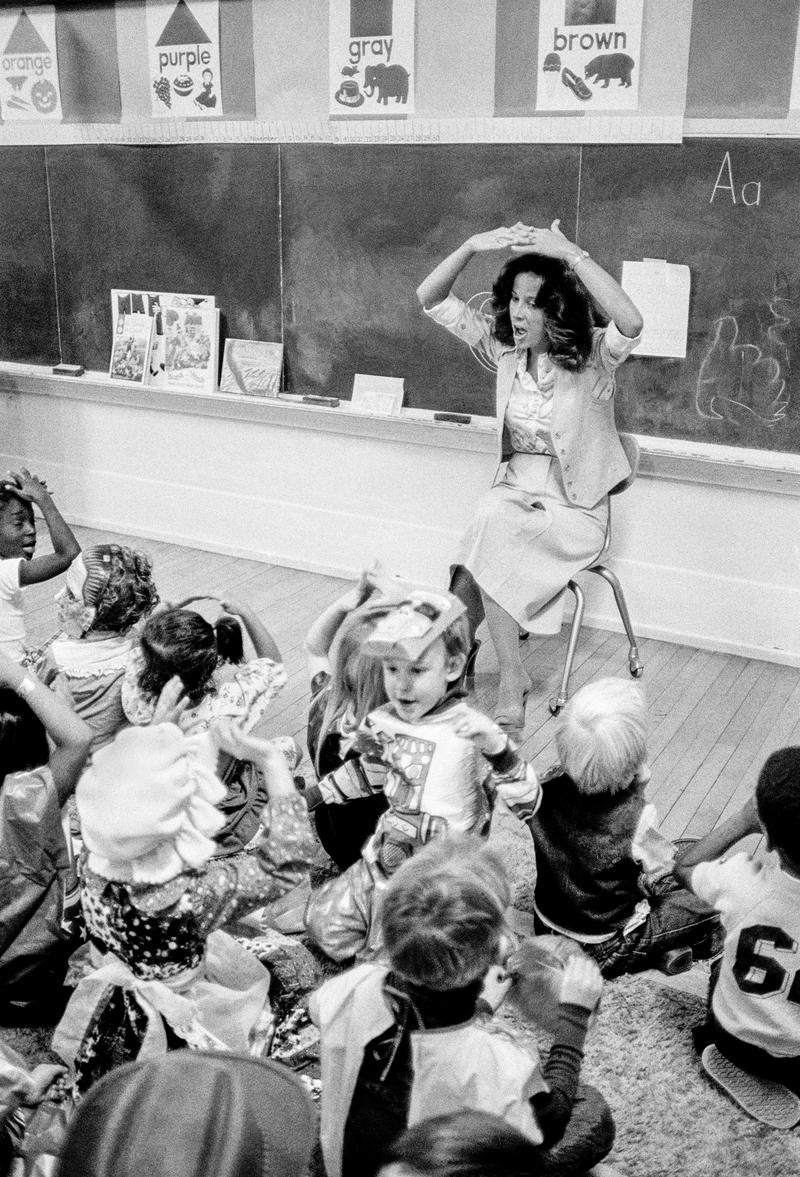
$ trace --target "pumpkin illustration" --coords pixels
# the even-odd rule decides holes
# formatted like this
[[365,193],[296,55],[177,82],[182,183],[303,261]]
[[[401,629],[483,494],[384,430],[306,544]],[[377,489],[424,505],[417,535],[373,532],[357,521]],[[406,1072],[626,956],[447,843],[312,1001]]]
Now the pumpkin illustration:
[[58,95],[56,89],[52,83],[46,79],[39,79],[32,85],[30,95],[32,103],[35,109],[41,113],[46,114],[52,112],[56,107]]

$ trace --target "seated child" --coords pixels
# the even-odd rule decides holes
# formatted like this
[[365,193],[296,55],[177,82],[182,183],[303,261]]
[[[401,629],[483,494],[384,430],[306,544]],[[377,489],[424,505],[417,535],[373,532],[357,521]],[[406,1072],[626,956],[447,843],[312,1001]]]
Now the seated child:
[[[596,960],[606,978],[655,966],[674,972],[691,965],[693,948],[698,958],[712,954],[720,921],[711,908],[679,885],[670,869],[674,848],[654,830],[655,809],[645,803],[645,786],[650,776],[646,763],[646,704],[640,688],[624,679],[605,678],[582,687],[569,701],[556,722],[555,739],[560,762],[541,780],[541,804],[528,823],[535,844],[537,871],[534,904],[541,930],[559,933],[575,940]],[[642,860],[652,867],[649,850],[664,851],[659,870],[642,876]]]
[[[122,705],[128,721],[139,726],[151,723],[159,695],[176,675],[185,693],[180,725],[185,732],[205,731],[219,717],[234,720],[247,732],[252,731],[277,693],[286,685],[287,677],[279,651],[267,629],[251,608],[228,601],[218,601],[223,612],[213,626],[197,612],[184,606],[198,600],[216,599],[194,596],[178,605],[155,612],[142,627],[139,645],[132,652],[122,685]],[[237,762],[221,753],[216,768],[228,792],[220,807],[226,822],[215,838],[221,853],[239,853],[260,837],[259,817],[267,801],[266,784],[253,764]],[[293,768],[300,757],[295,741],[288,736],[277,741]],[[242,622],[257,656],[243,662]]]
[[37,666],[37,673],[48,686],[58,680],[64,684],[75,709],[94,731],[92,752],[107,744],[121,727],[127,726],[121,700],[122,680],[134,642],[132,628],[152,611],[159,599],[152,577],[152,563],[145,553],[115,544],[100,544],[89,548],[78,555],[69,568],[64,586],[56,596],[61,634],[47,650]]
[[[0,486],[0,650],[17,663],[27,661],[22,596],[24,586],[49,580],[67,569],[81,550],[76,538],[56,507],[43,481],[24,468],[17,472],[10,472]],[[36,524],[33,509],[34,503],[41,510],[50,534],[54,552],[38,557],[33,556],[36,544]]]
[[[285,684],[287,676],[278,650],[270,634],[251,608],[228,601],[219,601],[223,614],[214,626],[193,610],[180,606],[158,611],[146,622],[141,632],[139,645],[131,655],[122,688],[123,707],[128,720],[134,725],[147,725],[151,720],[160,694],[167,682],[177,675],[182,683],[190,707],[182,714],[181,725],[185,731],[207,730],[213,720],[222,717],[234,719],[249,732],[263,715],[270,701]],[[252,642],[256,657],[240,666],[219,686],[217,672],[220,664],[239,660],[242,656],[241,631],[230,625],[230,617],[241,620]],[[191,597],[181,604],[197,600],[210,598]]]
[[78,882],[62,822],[61,809],[72,793],[87,756],[92,733],[68,705],[6,655],[0,651],[0,989],[3,1004],[51,1006],[57,1007],[70,950],[77,945],[77,930],[69,924],[69,902]]
[[[731,1062],[744,1071],[784,1085],[796,1096],[779,1102],[789,1110],[789,1124],[800,1119],[800,1027],[800,747],[787,747],[768,756],[759,776],[754,794],[738,813],[704,837],[682,855],[674,870],[696,894],[719,911],[725,935],[724,951],[718,968],[712,975],[707,1023],[697,1038],[706,1063],[711,1043]],[[770,854],[762,864],[743,852],[722,858],[741,838],[763,831]]]
[[490,1017],[513,983],[502,967],[508,946],[504,919],[511,892],[500,859],[478,839],[452,835],[429,844],[399,869],[387,887],[381,916],[389,968],[370,961],[326,982],[311,998],[310,1012],[321,1032],[322,1101],[320,1138],[328,1177],[372,1177],[383,1163],[385,1150],[406,1127],[422,1119],[470,1108],[500,1116],[543,1150],[555,1173],[583,1173],[610,1151],[614,1134],[612,1115],[599,1093],[577,1083],[589,1018],[600,997],[602,982],[597,966],[580,952],[567,961],[562,978],[560,1015],[548,1061],[543,1069],[535,1049],[524,1047]]
[[262,819],[263,835],[251,854],[219,859],[211,857],[216,845],[211,839],[224,820],[216,807],[225,790],[214,774],[215,749],[208,733],[185,736],[172,722],[125,730],[97,754],[77,786],[76,797],[85,847],[80,881],[81,897],[90,943],[72,957],[71,977],[76,988],[53,1039],[53,1047],[74,1069],[77,1088],[81,1092],[116,1063],[180,1047],[223,1049],[261,1053],[270,1030],[268,972],[253,955],[219,928],[276,898],[300,882],[317,849],[302,800],[297,794],[285,758],[272,743],[247,735],[225,720],[214,727],[214,737],[229,754],[258,761],[268,785],[269,801]]
[[538,783],[532,770],[494,721],[462,702],[458,684],[464,669],[469,643],[465,607],[453,594],[420,590],[393,606],[368,637],[365,646],[381,656],[388,704],[368,714],[352,743],[359,752],[361,771],[344,779],[340,773],[330,774],[305,790],[310,809],[321,801],[331,804],[383,790],[389,805],[355,864],[311,894],[306,911],[306,928],[323,951],[339,962],[360,953],[365,959],[380,950],[379,902],[390,875],[422,845],[446,832],[487,834],[495,791],[524,815],[538,799]]
[[[382,601],[369,574],[365,574],[355,586],[325,610],[310,629],[305,640],[312,695],[308,716],[307,743],[310,758],[319,777],[338,774],[345,783],[350,775],[361,772],[357,751],[352,747],[345,749],[345,743],[356,731],[367,714],[387,701],[381,661],[364,646],[378,619],[386,615],[388,605]],[[313,809],[313,818],[318,836],[325,850],[340,869],[345,870],[359,859],[364,842],[374,833],[378,819],[389,805],[382,791],[375,793],[370,790],[365,796],[358,796],[345,805],[321,802]]]

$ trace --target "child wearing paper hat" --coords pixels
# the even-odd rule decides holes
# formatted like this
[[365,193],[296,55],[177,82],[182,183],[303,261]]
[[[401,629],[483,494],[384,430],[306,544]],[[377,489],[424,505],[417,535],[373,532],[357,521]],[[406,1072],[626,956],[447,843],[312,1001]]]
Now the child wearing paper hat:
[[77,804],[86,851],[81,881],[81,896],[90,942],[72,957],[73,981],[78,984],[54,1036],[53,1047],[74,1068],[79,1092],[118,1062],[183,1046],[261,1053],[271,1027],[268,994],[270,977],[263,965],[220,927],[278,897],[302,880],[316,849],[302,801],[298,797],[284,756],[275,745],[248,735],[222,720],[215,731],[216,744],[232,755],[252,761],[265,775],[269,796],[260,843],[247,855],[213,860],[214,836],[224,822],[216,807],[226,793],[213,771],[217,750],[207,734],[187,736],[171,723],[126,730],[99,752],[77,786]]
[[390,804],[355,864],[312,894],[306,910],[306,928],[319,947],[335,960],[368,959],[382,946],[378,918],[382,893],[393,872],[423,844],[448,832],[486,834],[495,793],[499,791],[508,804],[523,814],[534,812],[540,794],[535,774],[508,737],[492,720],[464,702],[459,685],[470,646],[464,604],[451,593],[416,587],[395,603],[375,626],[364,645],[382,660],[387,703],[368,714],[354,737],[362,771],[344,781],[332,773],[305,790],[308,805],[343,803],[382,790]]

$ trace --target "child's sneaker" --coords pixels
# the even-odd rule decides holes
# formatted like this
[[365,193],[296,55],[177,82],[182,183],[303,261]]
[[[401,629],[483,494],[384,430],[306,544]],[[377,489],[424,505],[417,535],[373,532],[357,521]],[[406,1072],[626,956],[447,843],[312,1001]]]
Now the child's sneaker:
[[720,1087],[748,1114],[756,1120],[778,1129],[789,1129],[800,1121],[800,1097],[782,1084],[750,1073],[740,1068],[719,1051],[714,1044],[705,1047],[701,1055],[702,1065],[708,1076]]
[[670,949],[663,953],[656,964],[656,968],[666,975],[673,976],[688,971],[692,967],[694,959],[691,947],[685,946]]
[[710,933],[693,946],[693,953],[695,960],[701,961],[713,959],[721,954],[724,948],[725,934],[723,928],[717,924]]

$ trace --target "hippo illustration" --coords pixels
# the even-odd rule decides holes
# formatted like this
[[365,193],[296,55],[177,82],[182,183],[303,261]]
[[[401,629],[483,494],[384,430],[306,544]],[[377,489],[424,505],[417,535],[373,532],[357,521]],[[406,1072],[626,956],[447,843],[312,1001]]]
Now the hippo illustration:
[[405,68],[396,64],[388,65],[382,63],[365,67],[363,88],[366,96],[371,98],[377,88],[379,103],[388,104],[389,97],[395,98],[396,102],[406,103],[408,97],[409,75]]
[[607,88],[612,77],[618,79],[622,87],[630,87],[632,70],[635,64],[634,60],[626,54],[620,53],[612,53],[610,54],[602,54],[592,59],[585,67],[585,77],[593,80],[596,85],[602,78],[603,88]]

